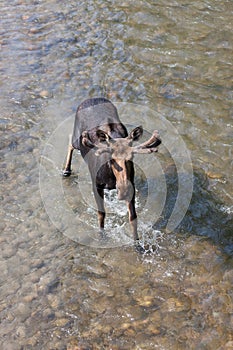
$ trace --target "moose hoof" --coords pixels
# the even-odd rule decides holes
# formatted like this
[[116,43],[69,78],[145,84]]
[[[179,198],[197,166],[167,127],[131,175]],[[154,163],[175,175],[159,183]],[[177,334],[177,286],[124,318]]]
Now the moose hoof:
[[139,254],[144,254],[146,251],[142,245],[141,245],[139,240],[138,240],[136,241],[135,242],[135,248],[136,252],[141,253]]
[[64,170],[62,173],[63,177],[69,177],[71,174],[71,170]]

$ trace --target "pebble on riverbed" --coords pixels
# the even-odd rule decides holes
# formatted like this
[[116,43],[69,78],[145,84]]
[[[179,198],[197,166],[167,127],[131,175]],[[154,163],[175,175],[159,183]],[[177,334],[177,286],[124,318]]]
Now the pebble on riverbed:
[[39,92],[39,96],[43,98],[48,98],[50,95],[49,91],[45,90],[43,90]]

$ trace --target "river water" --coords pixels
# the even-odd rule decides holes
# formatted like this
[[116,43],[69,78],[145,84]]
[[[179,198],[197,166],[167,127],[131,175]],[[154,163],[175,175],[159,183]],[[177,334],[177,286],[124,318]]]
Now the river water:
[[[163,349],[168,350],[194,349],[227,350],[233,348],[233,312],[232,289],[233,278],[232,161],[233,118],[232,65],[233,50],[232,25],[233,1],[200,0],[190,3],[181,0],[163,1],[82,1],[2,0],[1,5],[0,117],[1,193],[0,318],[0,346],[2,350],[29,349],[69,350],[100,349]],[[60,175],[68,138],[77,106],[83,99],[94,96],[104,96],[116,103],[123,121],[129,126],[142,124],[148,134],[158,127],[163,141],[158,156],[151,161],[145,160],[148,171],[144,168],[144,158],[136,164],[137,208],[139,215],[139,234],[148,244],[149,254],[139,255],[121,230],[127,218],[115,198],[108,197],[110,209],[107,232],[120,240],[99,247],[97,236],[86,241],[86,233],[90,229],[91,236],[96,228],[96,214],[89,195],[90,183],[86,169],[79,155],[74,155],[73,176],[62,181]],[[172,212],[179,201],[176,224],[167,229]],[[181,169],[180,156],[185,157],[185,166]],[[172,147],[178,144],[178,152]]]

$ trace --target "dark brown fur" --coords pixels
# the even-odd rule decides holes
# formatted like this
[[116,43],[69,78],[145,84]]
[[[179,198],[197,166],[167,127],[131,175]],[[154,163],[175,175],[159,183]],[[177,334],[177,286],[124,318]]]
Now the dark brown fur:
[[154,133],[150,140],[139,146],[133,147],[133,141],[137,141],[141,137],[143,130],[141,126],[131,131],[129,135],[126,128],[121,122],[118,115],[116,107],[108,100],[104,98],[93,98],[85,101],[78,107],[75,120],[72,141],[69,147],[67,159],[63,175],[68,177],[71,173],[71,163],[73,150],[78,148],[88,165],[92,180],[93,190],[98,210],[98,215],[99,227],[103,230],[105,217],[104,200],[104,189],[113,189],[117,188],[119,200],[126,200],[129,214],[129,219],[135,241],[138,241],[137,224],[137,216],[135,208],[135,195],[134,174],[133,153],[151,153],[157,151],[157,147],[161,142],[157,132]]

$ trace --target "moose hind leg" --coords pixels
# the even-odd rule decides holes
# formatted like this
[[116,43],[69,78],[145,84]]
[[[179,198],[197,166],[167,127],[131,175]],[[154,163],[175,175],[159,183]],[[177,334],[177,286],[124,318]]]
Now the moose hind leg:
[[70,176],[71,174],[71,168],[72,156],[74,148],[71,143],[70,143],[68,147],[68,151],[65,165],[63,172],[63,176],[66,177]]

